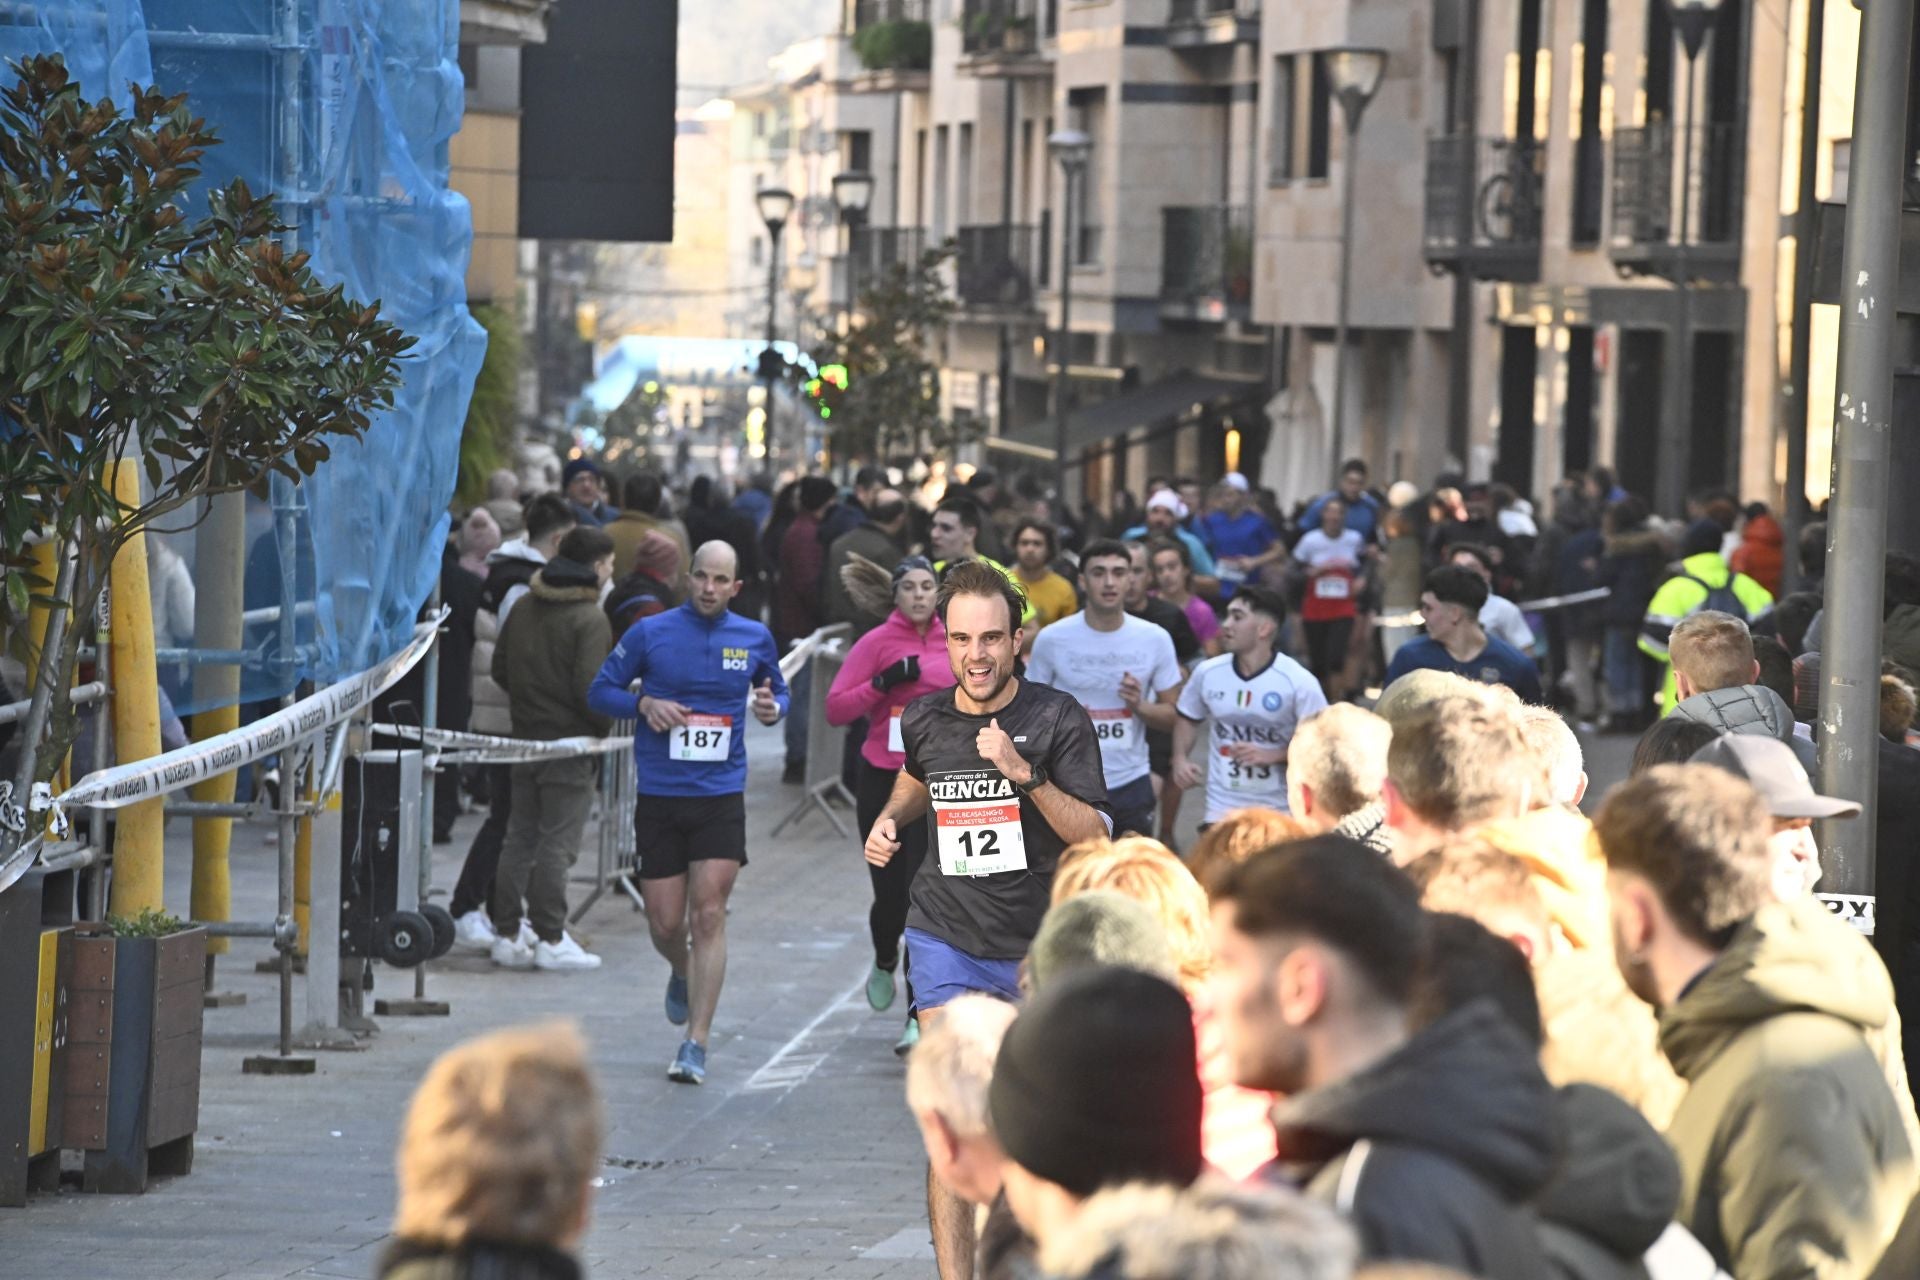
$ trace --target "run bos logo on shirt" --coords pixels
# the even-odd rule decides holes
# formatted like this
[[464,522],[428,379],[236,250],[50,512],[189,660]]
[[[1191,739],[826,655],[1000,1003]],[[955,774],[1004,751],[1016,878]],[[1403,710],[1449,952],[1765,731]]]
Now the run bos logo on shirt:
[[750,670],[750,652],[747,648],[737,647],[722,647],[722,667],[723,671],[746,672]]

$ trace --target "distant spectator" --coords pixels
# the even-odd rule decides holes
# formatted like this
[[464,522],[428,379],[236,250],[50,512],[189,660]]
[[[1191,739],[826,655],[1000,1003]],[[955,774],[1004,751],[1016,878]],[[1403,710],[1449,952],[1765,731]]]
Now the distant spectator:
[[1289,810],[1311,830],[1349,836],[1384,854],[1391,853],[1391,834],[1382,800],[1393,728],[1381,717],[1351,704],[1334,704],[1303,721],[1289,745],[1288,768]]
[[568,503],[579,522],[597,527],[606,524],[619,513],[606,501],[606,482],[597,464],[591,459],[581,457],[570,460],[562,469],[562,490]]
[[1640,499],[1628,496],[1608,506],[1603,517],[1603,550],[1598,571],[1598,584],[1611,592],[1603,603],[1603,667],[1607,691],[1608,727],[1615,732],[1640,732],[1653,715],[1648,688],[1648,660],[1643,659],[1637,647],[1640,629],[1670,552],[1663,535],[1651,525],[1648,510]]
[[1738,546],[1729,558],[1730,568],[1749,576],[1776,597],[1781,592],[1785,559],[1783,531],[1764,503],[1754,502],[1745,509],[1745,519]]
[[1716,726],[1705,722],[1677,717],[1667,717],[1650,726],[1638,739],[1630,764],[1629,777],[1636,777],[1658,765],[1685,763],[1702,747],[1719,736],[1722,731]]
[[1228,866],[1236,865],[1273,846],[1308,837],[1318,833],[1297,817],[1262,807],[1249,807],[1230,811],[1208,826],[1185,856],[1184,861],[1202,888],[1207,890]]
[[1060,901],[1049,909],[1032,944],[1025,963],[1026,989],[1029,996],[1069,973],[1100,966],[1118,966],[1152,974],[1171,982],[1178,981],[1177,965],[1167,933],[1149,909],[1131,897],[1112,889],[1095,889]]
[[823,546],[830,546],[838,538],[865,521],[869,517],[878,493],[887,486],[886,473],[881,468],[869,465],[857,470],[847,495],[834,506],[821,526],[820,535]]
[[1059,554],[1057,535],[1052,525],[1041,520],[1028,520],[1016,525],[1012,540],[1015,557],[1015,575],[1034,612],[1034,621],[1028,633],[1028,648],[1036,632],[1078,611],[1080,604],[1073,583],[1052,567]]
[[565,1023],[496,1031],[449,1050],[429,1068],[410,1104],[397,1152],[398,1199],[392,1239],[379,1262],[380,1280],[479,1280],[564,1280],[581,1275],[572,1251],[584,1235],[601,1155],[603,1120],[598,1088],[577,1030]]
[[[782,650],[817,630],[824,621],[823,577],[826,551],[820,540],[820,527],[838,498],[833,483],[822,476],[805,476],[797,492],[795,517],[782,538],[779,562],[779,586],[774,603],[772,631]],[[793,701],[784,729],[786,753],[783,783],[802,783],[806,775],[811,665],[803,665],[789,682]]]
[[668,520],[662,517],[664,489],[660,476],[644,471],[628,475],[622,490],[623,508],[602,523],[615,543],[615,579],[624,578],[634,570],[639,547],[648,534],[658,532],[670,539],[677,550],[677,562],[665,581],[677,585],[688,569],[690,557],[686,533],[678,521]]
[[1298,527],[1303,533],[1322,526],[1322,510],[1328,502],[1338,499],[1347,506],[1346,527],[1359,534],[1363,541],[1371,544],[1378,534],[1380,517],[1384,514],[1381,502],[1368,490],[1369,470],[1365,459],[1351,458],[1343,463],[1336,487],[1311,501],[1298,521]]
[[1731,615],[1746,625],[1772,605],[1772,595],[1751,578],[1730,568],[1718,549],[1725,530],[1715,520],[1701,519],[1687,529],[1682,545],[1682,560],[1678,571],[1658,588],[1649,602],[1638,642],[1641,651],[1665,667],[1661,705],[1663,714],[1672,710],[1678,701],[1668,648],[1675,627],[1691,615],[1708,610]]
[[764,619],[766,597],[766,577],[755,519],[735,505],[729,507],[723,489],[703,474],[695,478],[689,488],[684,524],[688,546],[697,547],[712,541],[724,542],[734,550],[742,587],[729,606],[732,612],[756,621]]
[[1330,1210],[1281,1189],[1204,1178],[1185,1190],[1167,1186],[1127,1186],[1101,1193],[1082,1206],[1069,1227],[1048,1243],[1038,1259],[1045,1275],[1060,1280],[1350,1280],[1355,1249],[1352,1232]]
[[1671,631],[1669,641],[1677,701],[1672,715],[1701,721],[1724,733],[1753,733],[1772,737],[1787,743],[1810,771],[1816,767],[1814,742],[1798,736],[1791,704],[1777,693],[1758,682],[1759,665],[1746,621],[1716,610],[1703,609],[1681,620]]
[[1123,541],[1144,541],[1152,536],[1173,537],[1187,547],[1196,577],[1203,580],[1195,588],[1202,596],[1215,594],[1219,587],[1217,569],[1212,555],[1200,538],[1184,526],[1190,512],[1187,504],[1171,488],[1161,488],[1150,493],[1146,505],[1144,524],[1127,529],[1122,536]]

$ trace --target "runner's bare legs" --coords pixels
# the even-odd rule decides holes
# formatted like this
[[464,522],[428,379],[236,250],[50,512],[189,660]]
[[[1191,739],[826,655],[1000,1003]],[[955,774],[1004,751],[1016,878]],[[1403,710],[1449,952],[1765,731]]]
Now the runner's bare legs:
[[688,1038],[706,1047],[726,972],[726,920],[728,900],[741,865],[726,858],[710,858],[692,862],[688,878],[691,886],[690,1011]]
[[[970,1280],[973,1274],[976,1243],[974,1207],[941,1184],[929,1165],[927,1191],[929,1222],[940,1280]],[[923,1009],[917,1013],[923,1035],[932,1030],[941,1012],[937,1009]]]
[[642,892],[651,938],[656,951],[668,961],[675,975],[686,976],[688,971],[689,947],[687,920],[688,876],[684,875],[642,880]]

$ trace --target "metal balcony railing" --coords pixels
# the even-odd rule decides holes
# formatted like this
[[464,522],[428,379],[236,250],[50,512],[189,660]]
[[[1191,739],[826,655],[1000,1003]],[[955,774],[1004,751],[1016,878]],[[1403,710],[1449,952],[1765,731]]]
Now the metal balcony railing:
[[963,52],[968,55],[1037,53],[1040,35],[1040,3],[1036,0],[964,0],[961,16]]
[[1033,302],[1035,254],[1039,241],[1036,228],[1030,225],[996,225],[960,227],[955,240],[956,293],[964,306],[983,308],[1025,308]]
[[1429,138],[1425,182],[1423,246],[1427,261],[1487,278],[1526,279],[1537,277],[1544,205],[1545,147],[1533,139],[1452,135]]
[[926,246],[926,232],[920,227],[886,227],[862,226],[854,229],[850,236],[849,259],[857,264],[858,277],[864,287],[870,286],[895,266],[911,267],[917,264]]
[[1247,306],[1251,300],[1253,269],[1253,227],[1249,209],[1244,206],[1213,205],[1164,208],[1163,213],[1162,303],[1198,314],[1210,314]]
[[1219,15],[1240,13],[1250,15],[1258,12],[1259,7],[1258,0],[1172,0],[1169,17],[1172,22],[1194,21]]
[[[1676,244],[1680,239],[1678,221],[1684,158],[1676,148],[1676,131],[1665,121],[1643,127],[1616,129],[1613,140],[1612,243],[1619,248]],[[1741,126],[1734,124],[1710,124],[1688,131],[1693,143],[1691,196],[1686,240],[1689,246],[1717,247],[1737,244],[1740,231],[1740,201],[1743,163]]]
[[929,22],[929,0],[855,0],[854,11],[854,31],[889,22]]

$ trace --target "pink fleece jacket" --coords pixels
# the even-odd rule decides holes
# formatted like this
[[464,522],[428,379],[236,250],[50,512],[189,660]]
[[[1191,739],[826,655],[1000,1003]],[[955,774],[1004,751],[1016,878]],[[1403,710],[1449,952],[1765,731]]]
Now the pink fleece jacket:
[[[828,723],[841,727],[865,716],[869,722],[862,757],[877,769],[898,771],[904,764],[904,755],[888,749],[892,713],[918,697],[955,685],[948,658],[944,628],[938,617],[930,618],[925,636],[896,608],[882,623],[855,641],[824,702]],[[919,656],[920,678],[883,692],[873,688],[872,680],[881,671],[909,655]]]

